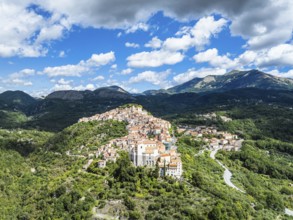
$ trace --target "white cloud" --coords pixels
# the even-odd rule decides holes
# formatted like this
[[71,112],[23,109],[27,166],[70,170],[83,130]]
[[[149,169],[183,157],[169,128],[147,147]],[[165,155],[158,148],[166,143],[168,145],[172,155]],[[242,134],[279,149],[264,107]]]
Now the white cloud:
[[22,77],[35,75],[36,71],[33,69],[24,69],[16,73],[12,74],[12,76]]
[[185,27],[178,32],[177,31],[177,35],[182,35],[181,37],[177,38],[172,37],[165,40],[163,44],[163,48],[174,51],[183,50],[187,50],[192,47],[196,47],[197,50],[202,50],[205,46],[209,44],[210,40],[211,37],[215,36],[220,32],[221,32],[223,28],[226,24],[227,20],[222,18],[218,20],[215,20],[213,16],[207,16],[209,17],[204,17],[199,20],[194,26],[195,27]]
[[213,16],[201,18],[194,26],[195,27],[190,28],[188,32],[180,38],[168,38],[162,43],[158,38],[154,37],[150,42],[145,45],[148,47],[157,48],[162,47],[161,49],[149,52],[143,52],[137,53],[132,55],[127,58],[128,66],[135,67],[158,67],[166,64],[171,65],[181,62],[185,56],[180,52],[177,51],[181,50],[185,51],[192,47],[196,47],[197,49],[201,49],[209,43],[210,38],[220,32],[224,26],[228,22],[222,18],[216,21]]
[[54,25],[47,27],[45,27],[41,29],[39,34],[36,40],[36,43],[41,43],[45,41],[51,40],[55,40],[61,38],[63,36],[64,26],[60,25]]
[[74,81],[70,80],[64,80],[62,77],[60,80],[59,79],[57,83],[63,85],[69,85]]
[[65,57],[66,56],[65,51],[60,51],[58,56],[61,58]]
[[34,76],[36,73],[37,72],[33,69],[23,69],[23,70],[11,74],[6,78],[2,80],[1,79],[2,83],[10,85],[30,86],[34,85],[33,84],[31,81],[26,79],[28,77]]
[[78,64],[74,65],[68,65],[52,67],[47,67],[41,72],[44,74],[48,75],[49,77],[64,76],[80,76],[85,73],[92,71],[97,68],[101,66],[106,65],[114,61],[115,61],[115,55],[112,51],[108,53],[94,54],[91,57],[91,58],[85,61],[81,60]]
[[15,78],[11,78],[13,79],[6,80],[3,82],[16,85],[27,86],[31,86],[34,84],[30,81],[24,80],[25,79]]
[[284,43],[292,38],[293,21],[292,17],[293,9],[293,3],[289,0],[281,0],[277,1],[271,0],[263,2],[259,2],[255,1],[256,7],[251,7],[247,10],[243,10],[238,16],[232,17],[232,21],[231,30],[232,34],[241,36],[248,39],[247,46],[251,49],[259,49],[268,48],[280,44]]
[[227,55],[223,55],[223,56],[218,55],[218,50],[215,48],[211,49],[209,49],[203,52],[197,53],[199,54],[194,55],[194,59],[197,63],[208,62],[211,66],[226,69],[236,68],[238,67],[238,63],[234,60],[231,60]]
[[142,82],[148,82],[154,85],[157,85],[161,87],[162,88],[167,88],[171,86],[169,80],[168,82],[167,77],[171,74],[171,70],[167,70],[162,72],[149,71],[145,71],[141,73],[140,73],[136,76],[131,77],[129,80],[129,82],[130,84]]
[[69,90],[75,90],[79,91],[88,90],[94,90],[95,88],[96,87],[92,84],[88,84],[85,86],[81,85],[77,86],[73,86],[70,84],[62,84],[56,83],[58,84],[55,84],[53,88],[50,90],[54,91]]
[[95,86],[92,84],[88,84],[85,86],[81,85],[73,88],[75,89],[73,90],[79,90],[77,91],[86,90],[91,90],[91,91],[95,89]]
[[271,48],[267,50],[259,51],[257,56],[255,57],[255,61],[257,65],[261,67],[270,66],[281,66],[279,67],[286,66],[293,66],[293,45],[291,44],[282,44]]
[[275,76],[280,77],[293,78],[293,70],[290,70],[286,72],[280,72],[277,70],[270,70],[272,71],[267,71],[265,72]]
[[220,32],[224,26],[228,22],[222,18],[216,21],[213,16],[208,16],[210,17],[205,17],[199,20],[194,26],[195,27],[185,28],[184,35],[179,38],[168,38],[162,43],[156,36],[148,43],[145,46],[153,48],[157,48],[162,47],[160,50],[156,50],[149,52],[144,51],[144,52],[137,53],[132,55],[127,58],[128,66],[141,68],[146,67],[158,67],[164,65],[173,65],[180,62],[184,59],[184,55],[178,50],[187,50],[191,47],[196,47],[197,49],[201,49],[209,43],[210,38]]
[[139,22],[141,23],[138,23],[134,25],[127,29],[126,29],[125,33],[129,34],[130,33],[134,33],[139,30],[144,31],[148,31],[149,27],[147,24],[143,23]]
[[215,13],[220,14],[231,20],[231,30],[234,35],[239,35],[248,39],[248,45],[255,48],[273,46],[290,40],[292,36],[293,19],[292,18],[293,7],[290,0],[269,0],[265,1],[245,0],[234,0],[232,3],[231,0],[212,1],[200,0],[193,1],[187,0],[178,1],[174,0],[167,1],[163,0],[135,1],[123,0],[118,2],[114,0],[101,0],[97,1],[93,0],[80,1],[74,0],[62,0],[56,1],[45,0],[37,2],[44,8],[50,11],[67,16],[70,23],[86,26],[112,28],[124,28],[129,33],[139,30],[148,30],[148,25],[145,23],[149,17],[159,11],[163,11],[164,14],[178,20],[188,20],[197,19],[202,16]]
[[[47,43],[53,40],[60,39],[74,25],[81,27],[107,28],[112,29],[117,28],[125,30],[126,33],[133,33],[139,30],[148,31],[150,26],[146,23],[148,19],[158,11],[163,11],[165,16],[169,16],[177,20],[192,20],[215,13],[223,16],[231,21],[230,29],[232,34],[248,39],[247,46],[251,49],[262,49],[286,43],[292,39],[293,18],[292,20],[293,8],[292,0],[269,0],[265,1],[245,0],[237,0],[206,1],[202,0],[192,1],[185,0],[179,1],[172,0],[168,1],[162,0],[136,1],[123,0],[118,2],[115,0],[101,0],[97,1],[93,0],[80,1],[74,0],[60,0],[56,1],[46,0],[30,0],[16,1],[2,0],[0,11],[0,26],[2,27],[0,35],[0,57],[6,57],[17,56],[36,57],[46,55],[48,49]],[[201,50],[203,46],[209,43],[209,35],[211,36],[218,32],[219,23],[205,18],[204,24],[198,23],[198,29],[192,29],[186,28],[181,30],[177,35],[183,35],[184,36],[168,40],[165,44],[166,47],[173,49],[180,48],[184,50],[187,46],[189,39],[186,35],[190,35],[192,39],[192,45]],[[40,13],[31,6],[33,3],[47,12],[46,14]],[[171,44],[173,41],[178,45],[173,48]],[[224,20],[220,19],[219,21],[224,23]]]
[[105,77],[101,75],[100,75],[96,77],[92,80],[97,81],[101,81],[105,79]]
[[174,52],[163,50],[155,50],[157,51],[146,52],[142,52],[134,54],[128,57],[127,58],[128,63],[127,64],[128,66],[133,67],[141,68],[146,67],[158,67],[166,64],[167,65],[172,65],[178,63],[182,61],[184,57],[184,55],[179,52]]
[[112,52],[97,54],[93,54],[91,58],[85,62],[87,63],[87,64],[95,66],[100,66],[109,64],[111,62],[115,61],[115,55],[113,51],[110,51]]
[[54,91],[69,90],[73,90],[73,87],[70,85],[64,84],[66,85],[62,84],[55,84],[53,88],[51,89]]
[[190,48],[194,46],[194,39],[189,35],[185,35],[180,38],[176,38],[172,37],[165,40],[163,44],[163,47],[167,50],[173,51],[184,50],[184,51],[189,49]]
[[144,45],[145,47],[149,47],[155,49],[160,48],[162,44],[162,41],[157,37],[153,37],[149,42]]
[[243,65],[252,65],[255,60],[257,57],[258,56],[256,52],[252,51],[248,51],[250,50],[246,51],[238,57],[238,62]]
[[139,44],[127,42],[126,41],[125,46],[128,47],[135,48],[139,48]]
[[112,64],[110,68],[113,69],[117,69],[117,64],[113,64],[113,66]]
[[121,73],[123,75],[127,75],[132,73],[133,71],[133,69],[129,68],[122,70]]
[[173,81],[174,80],[176,84],[181,84],[190,80],[196,77],[201,78],[202,78],[209,75],[222,75],[226,73],[226,69],[216,68],[202,68],[197,70],[193,68],[189,69],[188,68],[187,72],[182,73],[177,75],[173,77]]
[[47,67],[43,69],[42,73],[48,75],[49,77],[66,76],[81,76],[81,74],[91,71],[89,67],[78,64],[76,65],[68,65],[52,67]]
[[63,35],[64,31],[69,30],[71,26],[64,26],[65,22],[64,23],[65,18],[61,18],[55,19],[57,16],[47,18],[28,7],[35,2],[27,0],[21,1],[12,1],[4,0],[1,1],[0,14],[0,25],[2,28],[0,34],[0,57],[10,57],[14,56],[35,57],[44,56],[47,52],[46,43],[47,43],[53,40],[60,39]]
[[248,50],[241,54],[237,58],[231,59],[227,54],[222,56],[218,54],[218,50],[215,48],[206,50],[206,51],[198,53],[193,58],[197,63],[201,63],[206,62],[213,67],[224,69],[238,69],[250,67],[256,68],[273,67],[293,67],[293,45],[289,44],[282,44],[276,46],[269,49],[264,49],[256,51]]

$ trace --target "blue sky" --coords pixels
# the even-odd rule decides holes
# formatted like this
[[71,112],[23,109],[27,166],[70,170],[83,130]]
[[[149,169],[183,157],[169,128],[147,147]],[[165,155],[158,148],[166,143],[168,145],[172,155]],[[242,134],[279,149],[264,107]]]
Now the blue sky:
[[159,0],[155,1],[107,0],[68,1],[64,0],[53,1],[47,0],[3,0],[0,6],[0,24],[3,29],[0,34],[0,91],[11,90],[22,90],[36,96],[43,96],[53,91],[73,89],[77,90],[94,89],[104,86],[117,85],[131,92],[140,92],[150,89],[168,88],[185,82],[195,77],[203,77],[209,75],[220,75],[235,69],[248,69],[257,68],[268,73],[282,77],[293,77],[293,43],[292,39],[293,21],[293,7],[289,0],[261,1],[252,0],[238,1],[221,0],[216,2],[211,0],[179,1],[172,0],[168,1]]

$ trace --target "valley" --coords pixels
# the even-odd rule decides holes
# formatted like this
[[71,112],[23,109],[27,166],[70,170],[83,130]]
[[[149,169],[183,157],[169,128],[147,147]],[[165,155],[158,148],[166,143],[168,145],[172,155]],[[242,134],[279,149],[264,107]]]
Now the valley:
[[0,141],[1,170],[0,175],[0,211],[2,219],[108,219],[283,219],[290,219],[293,207],[292,192],[293,169],[292,162],[293,97],[291,90],[265,90],[249,88],[207,93],[189,93],[145,95],[131,95],[117,87],[112,87],[92,92],[58,92],[44,99],[38,100],[31,98],[26,94],[18,92],[9,92],[9,100],[2,99]]

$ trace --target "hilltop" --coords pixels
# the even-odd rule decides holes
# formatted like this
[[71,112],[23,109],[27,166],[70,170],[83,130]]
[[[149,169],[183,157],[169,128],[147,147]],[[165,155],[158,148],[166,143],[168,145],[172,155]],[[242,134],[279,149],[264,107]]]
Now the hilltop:
[[131,160],[135,166],[145,166],[159,169],[157,175],[160,176],[172,176],[180,179],[182,174],[182,164],[180,154],[176,152],[178,148],[174,145],[176,141],[172,138],[170,133],[171,125],[169,122],[155,117],[151,115],[140,106],[138,105],[126,105],[112,110],[102,114],[98,114],[88,118],[83,118],[78,121],[81,122],[100,121],[115,120],[125,122],[127,123],[128,136],[112,140],[96,152],[92,152],[98,157],[101,156],[101,159],[98,163],[98,167],[105,167],[109,161],[116,161],[118,156],[117,149],[127,151]]
[[56,91],[48,95],[45,99],[53,99],[72,100],[70,101],[77,100],[88,99],[92,100],[97,99],[131,99],[132,95],[125,90],[118,86],[111,86],[107,87],[102,87],[97,89],[93,91],[88,90],[84,91],[67,90],[63,91]]

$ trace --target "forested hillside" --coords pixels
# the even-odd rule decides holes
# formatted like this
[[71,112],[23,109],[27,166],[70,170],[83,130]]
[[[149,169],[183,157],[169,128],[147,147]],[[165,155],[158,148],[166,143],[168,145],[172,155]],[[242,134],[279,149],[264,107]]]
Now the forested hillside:
[[285,137],[278,140],[274,139],[274,133],[267,132],[258,125],[258,116],[263,115],[267,121],[272,113],[267,115],[262,112],[254,119],[247,110],[244,118],[240,110],[234,109],[230,111],[221,111],[216,114],[228,115],[234,119],[230,122],[224,122],[220,120],[205,120],[195,115],[183,115],[173,119],[173,124],[214,124],[231,132],[239,132],[246,140],[240,152],[230,152],[220,151],[216,158],[226,164],[233,173],[232,181],[246,193],[242,193],[227,186],[222,178],[224,169],[211,158],[208,151],[199,154],[204,144],[188,136],[177,132],[179,151],[182,155],[184,174],[181,182],[169,177],[159,178],[156,169],[151,169],[144,167],[134,167],[126,154],[122,152],[117,162],[108,164],[106,168],[97,168],[98,158],[94,159],[90,166],[86,168],[89,152],[100,147],[111,139],[127,135],[125,123],[113,121],[99,122],[86,122],[75,124],[58,133],[51,133],[32,130],[1,130],[0,135],[1,176],[0,189],[1,198],[0,213],[2,219],[39,219],[43,218],[60,219],[80,219],[105,218],[120,216],[124,219],[274,219],[278,218],[289,219],[284,213],[285,208],[293,209],[292,192],[292,143],[287,142],[286,130],[280,130],[277,137]]

